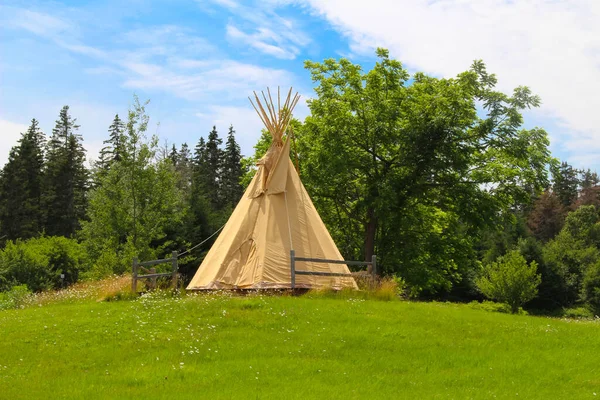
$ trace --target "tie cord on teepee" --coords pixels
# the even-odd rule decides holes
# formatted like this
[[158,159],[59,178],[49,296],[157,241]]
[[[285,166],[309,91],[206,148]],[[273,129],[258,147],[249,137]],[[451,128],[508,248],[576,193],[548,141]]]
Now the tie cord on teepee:
[[267,95],[261,90],[263,102],[254,91],[255,102],[249,97],[250,102],[266,127],[273,137],[275,145],[281,145],[283,135],[288,126],[291,119],[292,113],[301,96],[296,92],[292,97],[292,88],[290,88],[282,105],[281,100],[281,94],[278,86],[277,95],[277,108],[276,108],[269,88],[267,88]]

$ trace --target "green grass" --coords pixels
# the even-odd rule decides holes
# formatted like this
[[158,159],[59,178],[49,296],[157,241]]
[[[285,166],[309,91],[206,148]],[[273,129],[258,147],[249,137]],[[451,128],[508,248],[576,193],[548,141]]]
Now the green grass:
[[320,297],[234,297],[211,295],[165,298],[158,295],[131,301],[100,302],[86,299],[0,312],[0,399],[64,398],[69,399],[231,399],[305,399],[309,398],[332,399],[481,399],[500,398],[559,399],[598,398],[600,394],[600,324],[487,312],[460,305]]

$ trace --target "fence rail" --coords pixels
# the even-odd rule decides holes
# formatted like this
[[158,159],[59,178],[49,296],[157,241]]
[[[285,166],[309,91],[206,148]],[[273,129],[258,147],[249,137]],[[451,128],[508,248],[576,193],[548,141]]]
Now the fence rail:
[[309,262],[335,264],[341,264],[370,267],[371,271],[371,274],[375,279],[377,271],[376,270],[377,266],[376,255],[372,255],[371,261],[351,261],[339,260],[323,259],[300,257],[296,257],[295,250],[290,250],[290,261],[291,283],[291,288],[295,289],[296,285],[295,284],[296,275],[330,276],[345,277],[352,277],[353,273],[344,273],[324,272],[314,271],[296,270],[296,262]]
[[[171,258],[162,259],[139,262],[136,256],[133,260],[132,273],[132,290],[135,294],[137,290],[137,281],[141,279],[152,279],[152,288],[156,288],[156,277],[162,277],[171,276],[173,289],[177,289],[178,277],[178,267],[177,252],[173,250]],[[156,273],[155,268],[148,269],[144,267],[166,263],[171,263],[171,272],[163,273]],[[138,274],[140,269],[147,272],[151,272],[142,275]]]

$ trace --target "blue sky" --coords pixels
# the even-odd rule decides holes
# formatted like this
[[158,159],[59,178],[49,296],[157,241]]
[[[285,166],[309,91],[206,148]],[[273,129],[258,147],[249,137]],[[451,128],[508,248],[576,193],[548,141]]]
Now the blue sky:
[[[500,89],[507,91],[518,85],[527,85],[543,97],[543,107],[526,115],[527,126],[542,126],[551,134],[553,154],[583,168],[600,166],[600,49],[600,2],[593,0],[533,0],[527,3],[499,0],[417,0],[411,1],[273,0],[251,1],[221,0],[159,2],[150,0],[28,2],[4,0],[0,6],[0,164],[5,161],[9,150],[32,117],[38,118],[45,133],[50,133],[61,106],[68,104],[81,127],[90,156],[96,156],[115,112],[124,116],[134,93],[142,99],[150,99],[151,133],[158,133],[163,142],[193,145],[215,125],[223,135],[233,123],[244,154],[250,153],[262,127],[246,96],[267,86],[294,87],[306,98],[312,95],[310,76],[303,68],[303,61],[345,56],[369,69],[374,63],[374,47],[386,47],[412,71],[422,71],[437,76],[453,76],[468,68],[473,59],[483,59],[500,80]],[[303,102],[295,114],[301,118],[309,112]]]

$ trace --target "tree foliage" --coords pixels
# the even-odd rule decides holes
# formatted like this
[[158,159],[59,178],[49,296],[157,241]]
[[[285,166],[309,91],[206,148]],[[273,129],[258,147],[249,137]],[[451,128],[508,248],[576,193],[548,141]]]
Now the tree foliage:
[[12,148],[7,163],[4,167],[0,176],[0,235],[9,240],[26,239],[36,236],[43,231],[46,214],[42,202],[42,191],[44,179],[44,155],[45,135],[41,132],[37,119],[32,119],[31,124],[26,132],[22,134],[17,146]]
[[537,288],[541,281],[541,277],[537,273],[537,264],[534,260],[528,264],[525,259],[518,250],[514,250],[485,267],[482,274],[476,281],[477,286],[486,297],[508,304],[511,308],[511,312],[516,313],[523,304],[533,299],[537,294]]
[[[521,110],[539,105],[539,99],[525,87],[519,87],[509,96],[495,90],[496,78],[487,72],[482,62],[475,62],[471,69],[451,79],[437,79],[418,72],[411,78],[400,62],[390,58],[386,50],[378,49],[379,61],[371,71],[364,72],[361,67],[345,59],[305,63],[316,85],[316,98],[309,100],[310,113],[299,135],[302,178],[344,255],[349,258],[367,258],[377,252],[386,271],[399,273],[420,290],[447,290],[461,277],[463,268],[474,268],[473,242],[480,227],[492,224],[512,207],[524,203],[547,186],[546,168],[549,158],[547,134],[541,129],[523,130]],[[477,104],[482,104],[485,117],[478,117]]]
[[46,168],[44,180],[43,203],[47,214],[45,230],[47,234],[70,237],[74,235],[80,227],[80,222],[84,220],[86,216],[88,181],[88,172],[85,166],[85,150],[82,144],[83,138],[77,131],[79,127],[69,113],[69,106],[64,106],[61,110],[51,137],[47,144],[46,157]]
[[121,273],[128,269],[132,258],[151,259],[159,256],[165,245],[166,230],[181,222],[184,211],[184,204],[180,193],[177,189],[177,180],[174,168],[169,160],[155,160],[158,143],[157,137],[145,138],[149,119],[145,111],[145,106],[136,99],[129,112],[126,130],[122,138],[122,154],[120,160],[114,162],[105,177],[100,182],[100,186],[90,194],[89,221],[84,223],[82,233],[91,258],[96,263],[95,268],[101,271]]

